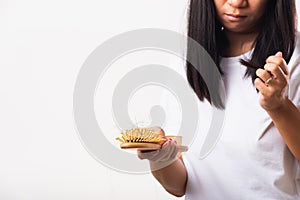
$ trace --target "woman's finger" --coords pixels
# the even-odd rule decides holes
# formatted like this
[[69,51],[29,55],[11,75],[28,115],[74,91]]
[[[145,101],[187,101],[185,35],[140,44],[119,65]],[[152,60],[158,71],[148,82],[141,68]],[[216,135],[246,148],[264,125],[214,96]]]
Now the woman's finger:
[[288,69],[286,61],[283,59],[282,54],[281,52],[277,52],[279,53],[274,54],[276,55],[270,56],[267,58],[266,63],[272,63],[280,67],[283,73],[283,74],[288,75],[289,71],[288,73]]
[[286,75],[281,68],[281,67],[273,63],[267,63],[264,67],[264,69],[270,73],[271,75],[272,73],[273,78],[276,79],[284,80]]
[[266,70],[262,69],[258,69],[257,71],[256,69],[256,75],[265,83],[268,79],[269,81],[272,76],[272,74]]

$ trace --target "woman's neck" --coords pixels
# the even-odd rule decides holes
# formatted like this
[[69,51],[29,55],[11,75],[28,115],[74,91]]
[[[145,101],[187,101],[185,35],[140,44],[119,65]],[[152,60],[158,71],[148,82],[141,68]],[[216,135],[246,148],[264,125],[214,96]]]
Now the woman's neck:
[[232,57],[241,55],[251,50],[254,46],[258,34],[257,32],[249,33],[236,33],[225,30],[224,29],[228,44],[226,47],[225,47],[223,52],[222,53],[224,57]]

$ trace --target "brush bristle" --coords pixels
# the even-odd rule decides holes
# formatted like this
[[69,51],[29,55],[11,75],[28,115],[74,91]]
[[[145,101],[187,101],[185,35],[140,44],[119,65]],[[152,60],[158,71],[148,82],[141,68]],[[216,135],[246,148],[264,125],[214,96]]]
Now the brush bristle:
[[115,139],[123,143],[160,143],[166,140],[159,133],[155,133],[155,132],[153,129],[149,128],[134,128],[132,129],[126,130],[124,134],[124,132],[121,133],[122,137],[120,139],[119,137]]

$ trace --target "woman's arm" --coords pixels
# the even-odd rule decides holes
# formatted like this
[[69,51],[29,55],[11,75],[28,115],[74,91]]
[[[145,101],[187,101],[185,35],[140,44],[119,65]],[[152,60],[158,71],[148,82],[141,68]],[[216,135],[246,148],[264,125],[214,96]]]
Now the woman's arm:
[[272,119],[276,127],[279,131],[283,139],[287,145],[291,152],[298,161],[300,161],[300,112],[297,108],[285,95],[287,89],[288,83],[289,72],[286,63],[282,57],[282,55],[279,51],[276,55],[270,57],[266,60],[266,64],[263,69],[258,69],[256,73],[258,77],[255,81],[255,85],[257,89],[261,92],[260,104],[267,112]]
[[[185,193],[186,184],[187,180],[187,172],[181,156],[182,155],[178,156],[178,149],[175,140],[171,139],[167,139],[162,145],[161,149],[153,151],[138,151],[138,157],[141,159],[148,159],[149,161],[151,170],[153,175],[159,182],[169,193],[174,195],[178,197],[183,196]],[[159,127],[151,127],[157,133],[158,133],[164,137],[165,135],[164,130]]]
[[[178,197],[180,197],[184,195],[185,194],[187,178],[187,172],[183,162],[182,159],[178,159],[170,165],[166,167],[152,172],[153,175],[166,190],[167,191],[172,194]],[[151,169],[152,169],[151,165],[151,161],[150,164]]]
[[297,160],[300,161],[300,112],[294,104],[288,99],[287,99],[283,102],[282,106],[274,110],[268,111],[268,113],[272,119],[275,125],[276,126],[285,142],[292,153]]

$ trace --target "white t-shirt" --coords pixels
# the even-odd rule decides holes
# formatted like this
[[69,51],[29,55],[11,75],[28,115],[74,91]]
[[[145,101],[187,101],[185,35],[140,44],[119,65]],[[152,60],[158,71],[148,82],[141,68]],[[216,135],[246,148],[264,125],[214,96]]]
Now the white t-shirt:
[[[186,200],[221,200],[225,199],[234,200],[265,200],[300,199],[300,172],[299,163],[292,155],[272,121],[266,112],[259,104],[260,93],[257,92],[252,82],[251,78],[244,78],[246,67],[239,64],[239,59],[251,56],[251,51],[241,56],[221,59],[221,67],[225,73],[224,77],[224,81],[226,92],[226,101],[225,118],[219,139],[212,151],[204,158],[200,158],[199,153],[208,128],[209,121],[211,117],[211,106],[206,102],[199,102],[200,116],[200,126],[196,137],[188,152],[183,154],[184,163],[185,163],[188,175],[188,179],[186,191]],[[298,39],[296,48],[288,66],[291,73],[288,92],[289,99],[300,109],[300,42]],[[202,118],[205,124],[201,123]]]

